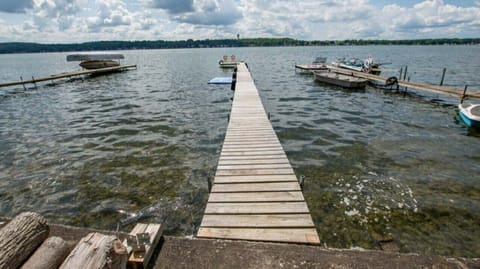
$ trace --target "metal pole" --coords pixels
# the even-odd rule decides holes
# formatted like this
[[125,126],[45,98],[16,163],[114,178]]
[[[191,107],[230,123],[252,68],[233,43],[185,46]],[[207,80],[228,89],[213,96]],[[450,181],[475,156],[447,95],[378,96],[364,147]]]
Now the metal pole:
[[407,76],[407,74],[408,66],[405,66],[405,70],[403,80],[405,80]]
[[446,70],[446,68],[443,68],[443,70],[442,77],[440,82],[440,86],[442,86],[444,81]]

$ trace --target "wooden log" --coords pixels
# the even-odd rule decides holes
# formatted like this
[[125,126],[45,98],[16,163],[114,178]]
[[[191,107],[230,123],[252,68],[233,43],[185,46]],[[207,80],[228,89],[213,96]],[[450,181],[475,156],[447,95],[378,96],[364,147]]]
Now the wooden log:
[[18,215],[9,223],[0,230],[0,268],[5,269],[14,269],[19,268],[22,264],[48,236],[49,230],[46,220],[39,214],[31,212],[26,212]]
[[80,268],[87,269],[125,269],[128,255],[127,249],[126,248],[117,237],[113,236],[104,235],[100,233],[91,233],[80,240],[74,249],[65,260],[60,267],[60,269]]
[[55,269],[59,267],[69,253],[69,249],[68,245],[66,241],[59,237],[51,237],[46,240],[43,243],[27,261],[23,265],[20,269]]

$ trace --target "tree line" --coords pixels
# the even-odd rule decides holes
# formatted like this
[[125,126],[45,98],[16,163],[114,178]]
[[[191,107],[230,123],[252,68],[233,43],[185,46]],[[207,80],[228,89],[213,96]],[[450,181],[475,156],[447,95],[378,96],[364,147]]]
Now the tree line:
[[150,49],[165,49],[188,48],[236,47],[264,47],[287,46],[342,46],[351,45],[355,46],[362,45],[476,45],[480,44],[480,38],[454,38],[432,39],[392,40],[349,39],[344,40],[307,41],[288,38],[245,38],[241,39],[214,39],[196,40],[190,39],[186,40],[174,41],[157,40],[155,41],[100,41],[80,43],[64,44],[49,44],[18,42],[10,42],[0,43],[0,54],[11,53],[28,53],[51,52],[88,51]]

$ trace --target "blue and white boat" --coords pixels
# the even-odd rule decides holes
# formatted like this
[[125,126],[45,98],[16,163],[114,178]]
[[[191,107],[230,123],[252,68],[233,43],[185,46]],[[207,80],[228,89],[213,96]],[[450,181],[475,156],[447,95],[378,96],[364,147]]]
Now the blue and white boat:
[[459,104],[459,113],[461,118],[465,123],[466,125],[471,127],[480,128],[480,104]]

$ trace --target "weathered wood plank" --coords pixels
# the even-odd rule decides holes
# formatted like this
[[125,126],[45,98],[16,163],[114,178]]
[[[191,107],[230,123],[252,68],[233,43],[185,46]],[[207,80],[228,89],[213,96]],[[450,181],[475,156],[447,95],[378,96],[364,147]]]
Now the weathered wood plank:
[[279,182],[257,183],[237,183],[225,184],[217,183],[213,185],[211,192],[261,192],[284,191],[302,191],[297,181],[293,182]]
[[209,203],[205,210],[205,214],[280,214],[299,213],[303,213],[308,214],[309,210],[305,202],[272,202],[268,203]]
[[262,151],[244,151],[226,152],[222,152],[221,154],[221,158],[224,156],[246,156],[265,155],[271,155],[278,154],[283,155],[285,154],[283,150],[266,150]]
[[250,227],[263,228],[300,227],[308,228],[314,226],[311,216],[308,214],[267,214],[263,215],[259,214],[237,215],[213,215],[205,214],[202,220],[202,227]]
[[228,170],[249,169],[268,169],[287,168],[291,168],[290,164],[286,162],[283,163],[271,164],[237,164],[223,165],[219,165],[217,166],[217,170]]
[[292,168],[281,168],[277,169],[249,169],[221,170],[217,170],[216,175],[277,175],[290,174],[294,174],[294,172]]
[[288,159],[283,157],[278,157],[280,158],[261,159],[257,159],[257,160],[253,159],[237,160],[228,160],[220,159],[218,163],[218,166],[239,165],[251,165],[272,164],[286,164],[290,165]]
[[133,250],[127,262],[135,268],[137,267],[146,268],[155,248],[159,241],[162,235],[163,227],[161,224],[157,224],[149,223],[151,224],[138,223],[130,233],[131,235],[136,236],[139,234],[144,234],[144,233],[148,234],[148,240],[149,244],[142,245],[142,248],[138,249],[133,248]]
[[221,183],[225,184],[232,183],[248,183],[275,182],[284,182],[293,181],[297,182],[297,179],[295,175],[291,174],[287,175],[260,175],[232,176],[216,176],[214,180],[214,183]]
[[320,244],[320,240],[315,228],[288,228],[278,229],[280,228],[272,229],[246,228],[205,228],[201,227],[198,232],[198,237],[213,238],[238,239],[241,240],[267,241],[276,242],[298,243],[315,244]]
[[244,147],[226,148],[222,148],[222,152],[224,153],[235,152],[255,152],[262,151],[260,152],[267,151],[283,151],[283,149],[281,146],[275,145],[273,146],[268,146],[248,147]]
[[246,156],[222,156],[221,160],[223,161],[240,160],[255,160],[270,159],[287,158],[284,152],[279,152],[281,153],[266,155]]
[[298,191],[289,191],[287,192],[270,192],[250,193],[246,192],[232,193],[210,193],[208,202],[270,202],[274,202],[301,201],[305,201],[302,192]]

